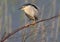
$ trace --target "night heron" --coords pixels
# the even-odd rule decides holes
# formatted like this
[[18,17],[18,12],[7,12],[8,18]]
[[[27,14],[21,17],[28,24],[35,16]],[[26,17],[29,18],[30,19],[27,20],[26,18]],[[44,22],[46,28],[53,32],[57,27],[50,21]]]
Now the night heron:
[[22,5],[19,9],[23,10],[25,13],[25,15],[30,19],[28,20],[33,20],[35,23],[37,19],[38,20],[39,9],[38,8],[36,5],[29,3],[26,4]]

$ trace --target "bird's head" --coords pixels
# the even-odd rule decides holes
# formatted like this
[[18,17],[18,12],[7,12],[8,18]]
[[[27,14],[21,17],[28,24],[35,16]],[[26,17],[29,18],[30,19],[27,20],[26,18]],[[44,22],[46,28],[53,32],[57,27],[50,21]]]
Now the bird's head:
[[24,10],[25,6],[22,6],[18,9],[20,10]]
[[18,9],[25,10],[30,6],[34,7],[34,8],[38,9],[36,6],[30,3],[22,5],[22,6]]
[[27,4],[22,5],[19,9],[21,10],[25,10],[29,5]]

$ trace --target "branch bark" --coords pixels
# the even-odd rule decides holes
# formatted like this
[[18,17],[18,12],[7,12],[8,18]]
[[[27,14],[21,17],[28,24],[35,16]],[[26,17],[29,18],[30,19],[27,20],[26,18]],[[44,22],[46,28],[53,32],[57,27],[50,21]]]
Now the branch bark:
[[57,15],[53,17],[47,19],[39,20],[34,23],[27,24],[21,27],[20,27],[14,31],[5,36],[4,38],[0,40],[0,42],[3,42],[11,36],[17,32],[30,26],[33,25],[37,24],[37,23],[49,20],[51,20],[51,19],[59,17],[60,15]]

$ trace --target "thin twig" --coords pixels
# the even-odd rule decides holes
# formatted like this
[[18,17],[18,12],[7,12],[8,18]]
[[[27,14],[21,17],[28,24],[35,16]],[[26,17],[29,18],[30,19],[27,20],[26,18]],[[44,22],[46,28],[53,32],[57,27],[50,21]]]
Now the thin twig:
[[37,23],[49,20],[51,20],[51,19],[59,17],[60,15],[58,15],[47,19],[39,20],[37,22],[29,24],[27,24],[21,27],[10,33],[5,37],[4,38],[0,40],[0,42],[3,42],[11,36],[17,32],[30,26],[33,25],[37,24]]

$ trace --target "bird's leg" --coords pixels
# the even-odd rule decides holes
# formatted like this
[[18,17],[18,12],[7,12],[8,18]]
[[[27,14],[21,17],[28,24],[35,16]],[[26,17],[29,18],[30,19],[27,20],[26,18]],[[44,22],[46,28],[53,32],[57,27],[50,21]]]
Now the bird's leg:
[[34,24],[35,22],[36,23],[35,17],[33,21],[33,22],[35,28],[36,24]]

